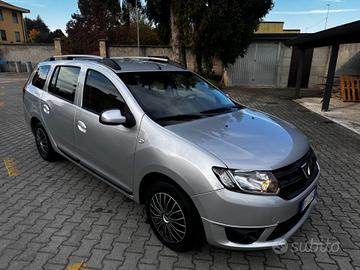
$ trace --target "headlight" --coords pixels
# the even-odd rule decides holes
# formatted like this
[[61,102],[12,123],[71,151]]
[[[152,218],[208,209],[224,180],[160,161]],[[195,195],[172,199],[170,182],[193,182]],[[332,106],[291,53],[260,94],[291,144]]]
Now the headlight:
[[245,172],[237,170],[229,170],[227,169],[214,167],[213,170],[216,175],[222,184],[228,189],[238,191],[242,191],[247,193],[260,194],[274,195],[278,194],[280,189],[278,182],[271,172],[254,171],[250,172]]

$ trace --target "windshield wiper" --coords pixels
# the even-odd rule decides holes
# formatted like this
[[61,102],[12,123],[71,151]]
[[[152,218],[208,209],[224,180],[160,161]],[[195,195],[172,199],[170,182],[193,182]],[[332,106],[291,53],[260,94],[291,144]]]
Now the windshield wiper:
[[200,114],[211,114],[227,112],[232,111],[235,109],[239,109],[243,107],[236,105],[234,105],[234,106],[218,108],[209,110],[201,111]]
[[182,114],[178,115],[166,116],[164,117],[156,118],[157,121],[182,121],[198,119],[203,118],[204,116],[200,114]]

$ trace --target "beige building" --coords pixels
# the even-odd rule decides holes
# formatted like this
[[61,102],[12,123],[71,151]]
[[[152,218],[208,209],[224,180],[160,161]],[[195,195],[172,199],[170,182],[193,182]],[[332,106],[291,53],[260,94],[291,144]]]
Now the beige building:
[[0,44],[18,43],[22,43],[26,41],[25,26],[23,17],[23,13],[29,13],[30,11],[26,9],[12,5],[0,0]]
[[298,29],[284,29],[284,22],[269,21],[265,21],[260,23],[256,32],[256,34],[295,34],[300,33],[300,30]]

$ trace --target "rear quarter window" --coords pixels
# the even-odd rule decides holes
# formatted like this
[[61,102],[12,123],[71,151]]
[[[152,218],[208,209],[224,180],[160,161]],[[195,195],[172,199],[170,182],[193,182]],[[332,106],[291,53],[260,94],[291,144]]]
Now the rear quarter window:
[[45,85],[46,80],[51,66],[49,65],[39,66],[34,76],[32,81],[32,85],[38,88],[43,90]]

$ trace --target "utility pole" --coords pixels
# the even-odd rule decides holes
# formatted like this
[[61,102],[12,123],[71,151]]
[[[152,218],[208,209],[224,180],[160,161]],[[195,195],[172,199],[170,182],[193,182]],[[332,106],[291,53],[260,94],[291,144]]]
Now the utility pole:
[[135,0],[136,17],[137,31],[137,42],[138,56],[140,56],[140,39],[139,24],[139,19],[138,4],[138,0]]
[[327,13],[325,23],[325,31],[327,28],[328,20],[330,8],[330,4],[327,4]]

